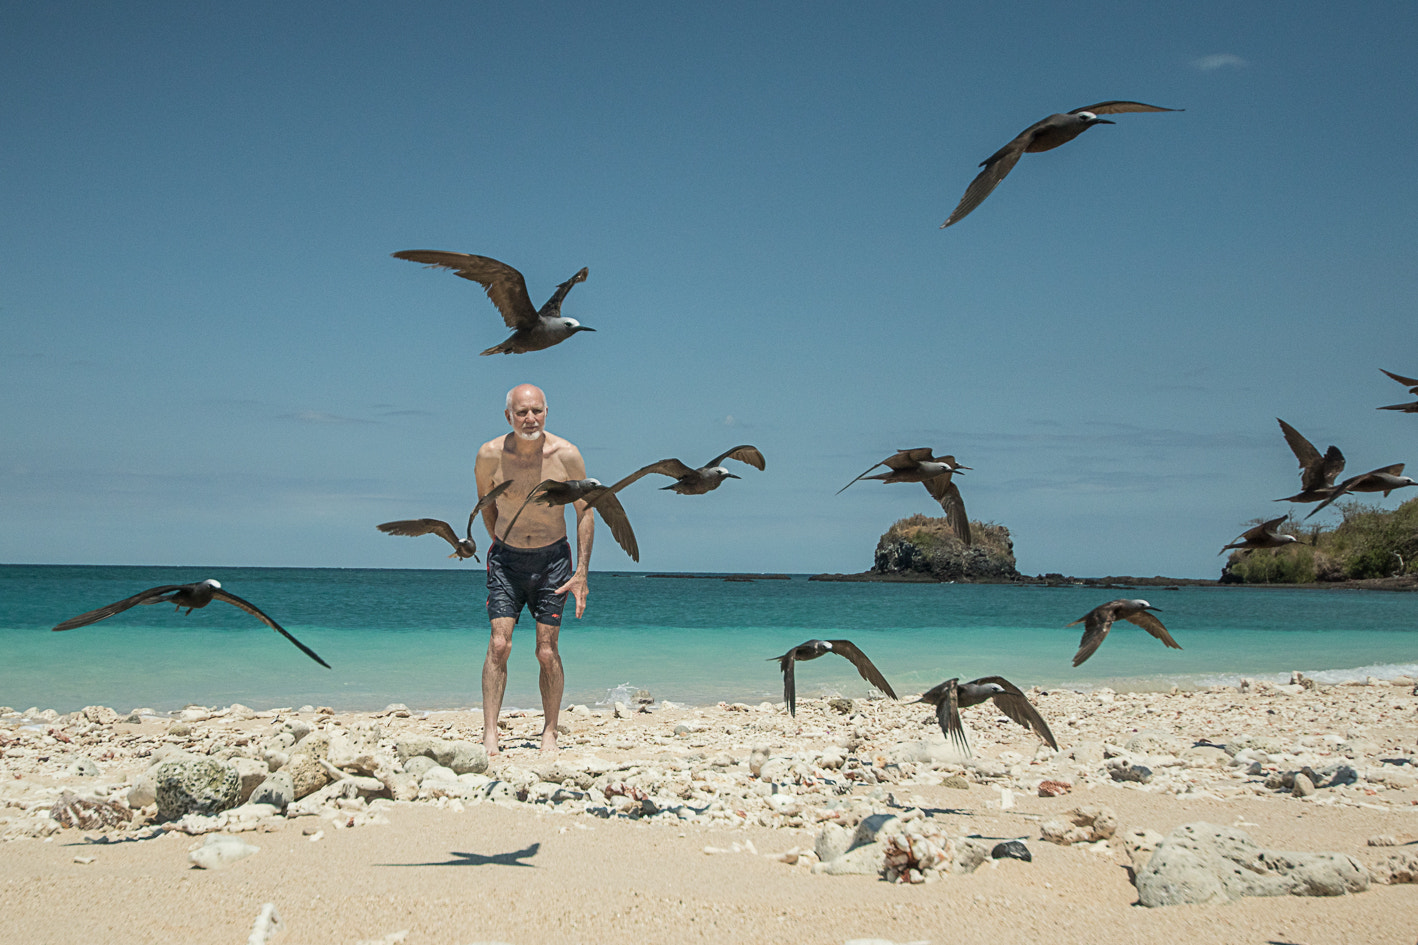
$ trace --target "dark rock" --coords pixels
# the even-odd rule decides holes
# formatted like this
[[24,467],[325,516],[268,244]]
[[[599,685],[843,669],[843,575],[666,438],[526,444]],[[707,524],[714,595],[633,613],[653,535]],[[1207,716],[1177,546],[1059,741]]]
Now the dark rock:
[[1028,862],[1032,862],[1032,855],[1025,844],[1017,839],[997,844],[991,851],[992,859],[1011,858]]
[[1152,778],[1153,774],[1150,768],[1142,765],[1130,764],[1132,765],[1114,767],[1109,770],[1109,774],[1114,781],[1125,782],[1148,783]]
[[944,518],[933,518],[919,515],[897,522],[878,542],[872,572],[878,574],[917,574],[938,581],[1012,582],[1019,579],[1008,529],[1000,525],[972,524],[972,545],[966,545],[954,536]]

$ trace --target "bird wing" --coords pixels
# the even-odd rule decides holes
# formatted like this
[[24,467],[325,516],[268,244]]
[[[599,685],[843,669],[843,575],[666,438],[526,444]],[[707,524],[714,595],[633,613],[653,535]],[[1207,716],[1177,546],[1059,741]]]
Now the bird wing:
[[[515,329],[529,329],[538,323],[538,312],[530,300],[523,275],[513,267],[492,258],[477,255],[428,250],[412,250],[393,253],[394,257],[452,270],[458,276],[482,284],[489,298],[500,312],[507,327]],[[570,288],[568,282],[563,288]]]
[[943,732],[964,756],[968,757],[973,754],[960,717],[958,701],[958,687],[956,679],[952,679],[935,688],[944,690],[936,707],[936,715]]
[[1409,393],[1418,394],[1418,379],[1402,376],[1383,369],[1379,369],[1385,374],[1394,380],[1409,387]]
[[1146,610],[1123,616],[1125,619],[1141,627],[1154,637],[1162,642],[1167,646],[1171,648],[1181,649],[1180,645],[1175,642],[1158,617]]
[[1147,112],[1166,112],[1181,111],[1185,110],[1161,107],[1138,102],[1130,101],[1111,100],[1071,110],[1069,114],[1077,114],[1084,111],[1096,114],[1113,114]]
[[864,653],[855,645],[847,640],[831,640],[832,651],[849,660],[856,668],[862,678],[878,689],[884,692],[893,699],[898,698],[890,684]]
[[928,447],[899,450],[892,456],[883,461],[880,465],[884,465],[894,470],[915,469],[921,462],[934,460],[933,451]]
[[512,485],[512,480],[509,479],[492,487],[487,494],[480,498],[473,509],[469,520],[483,509],[495,501]]
[[1293,427],[1278,417],[1277,419],[1287,443],[1298,460],[1301,470],[1306,472],[1313,467],[1317,467],[1321,462],[1321,456],[1317,448]]
[[958,488],[952,481],[952,473],[945,473],[932,479],[924,480],[923,484],[932,497],[938,501],[946,514],[947,523],[958,538],[966,545],[971,545],[971,535],[968,517]]
[[677,480],[691,474],[695,471],[676,458],[668,458],[645,466],[616,483],[611,487],[611,491],[617,491],[648,474],[657,474],[666,476]]
[[225,601],[256,617],[287,639],[313,660],[329,670],[330,666],[312,650],[298,640],[275,621],[254,605],[247,601],[221,588],[213,588],[213,598]]
[[970,685],[981,685],[996,684],[1002,687],[1006,692],[995,694],[992,698],[995,705],[1009,718],[1037,734],[1055,750],[1058,751],[1058,745],[1047,724],[1037,710],[1018,687],[1002,677],[994,676],[973,680]]
[[149,589],[119,601],[66,620],[52,628],[53,631],[63,631],[94,623],[138,605],[157,603],[166,595],[190,585],[166,585]]
[[706,468],[720,466],[725,459],[734,459],[754,467],[761,471],[765,469],[765,460],[761,452],[754,446],[745,444],[734,447],[722,453],[706,464]]
[[794,669],[796,646],[779,658],[780,668],[783,674],[784,684],[784,700],[791,716],[795,717],[795,673]]
[[414,537],[432,533],[441,537],[456,548],[458,544],[458,538],[452,527],[446,521],[430,518],[422,518],[413,520],[404,520],[382,523],[376,527],[382,532],[392,535]]
[[1345,466],[1345,459],[1341,451],[1336,447],[1331,445],[1326,452],[1320,471],[1319,481],[1315,484],[1314,488],[1328,487],[1333,485],[1335,479]]
[[1113,620],[1111,612],[1102,612],[1109,605],[1104,605],[1066,626],[1073,626],[1082,621],[1086,625],[1079,649],[1074,656],[1072,665],[1076,667],[1089,658],[1099,647],[1109,633]]
[[595,509],[610,528],[612,535],[620,546],[632,560],[638,562],[638,545],[624,509],[618,499],[608,487],[587,499],[587,505]]
[[1381,406],[1375,409],[1392,410],[1413,413],[1418,412],[1418,402],[1409,402],[1409,403]]
[[542,311],[552,314],[559,312],[560,307],[570,289],[575,285],[585,281],[588,275],[588,268],[584,267],[564,283],[559,284],[552,296],[543,307]]
[[515,523],[524,509],[533,499],[550,487],[557,484],[557,481],[548,479],[541,482],[530,491],[502,533],[504,537],[510,535]]
[[984,169],[974,178],[950,216],[940,227],[946,228],[961,220],[976,208],[1010,172],[1024,152],[1027,145],[1029,132],[1025,132],[1000,151],[984,162]]

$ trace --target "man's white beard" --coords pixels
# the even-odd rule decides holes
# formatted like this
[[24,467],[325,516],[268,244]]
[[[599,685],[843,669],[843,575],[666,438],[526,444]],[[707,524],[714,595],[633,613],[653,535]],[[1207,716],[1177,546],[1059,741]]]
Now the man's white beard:
[[540,431],[530,434],[519,431],[514,431],[517,437],[523,440],[530,441],[535,441],[542,437],[544,431]]

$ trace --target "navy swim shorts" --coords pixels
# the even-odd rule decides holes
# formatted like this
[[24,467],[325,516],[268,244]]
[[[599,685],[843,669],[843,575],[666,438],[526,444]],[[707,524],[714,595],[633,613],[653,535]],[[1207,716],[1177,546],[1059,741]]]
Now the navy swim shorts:
[[487,554],[487,611],[490,619],[505,617],[518,618],[524,606],[530,610],[537,623],[559,627],[567,595],[554,592],[572,577],[571,553],[568,541],[563,539],[542,548],[522,549],[495,542]]

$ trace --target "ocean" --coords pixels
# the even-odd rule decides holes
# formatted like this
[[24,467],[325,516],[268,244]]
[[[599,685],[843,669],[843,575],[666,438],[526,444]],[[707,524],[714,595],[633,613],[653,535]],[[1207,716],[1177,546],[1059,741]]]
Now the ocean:
[[[566,676],[565,703],[606,704],[646,688],[655,698],[694,705],[782,700],[781,674],[771,659],[809,638],[849,638],[865,651],[903,697],[952,677],[1004,676],[1020,686],[1135,689],[1195,688],[1249,677],[1284,681],[1293,669],[1327,682],[1418,673],[1418,594],[1351,590],[1192,587],[1119,590],[1080,587],[814,582],[799,574],[784,580],[727,581],[720,578],[668,578],[628,572],[592,572],[587,613],[579,622],[568,612],[559,638]],[[480,670],[488,639],[483,571],[473,563],[466,569],[414,570],[70,566],[0,566],[0,705],[70,711],[89,705],[169,711],[188,705],[223,706],[238,702],[259,709],[311,704],[358,712],[398,702],[423,711],[480,705]],[[61,633],[49,632],[55,623],[151,587],[210,579],[262,609],[334,667],[324,670],[252,616],[220,601],[186,615],[164,605],[136,607],[101,622]],[[1160,617],[1183,649],[1172,651],[1131,623],[1118,622],[1099,651],[1079,669],[1070,665],[1083,629],[1064,625],[1115,597],[1142,597],[1161,608]],[[539,708],[533,625],[525,614],[514,635],[504,708]],[[798,697],[867,695],[868,688],[846,661],[828,656],[798,668]]]

